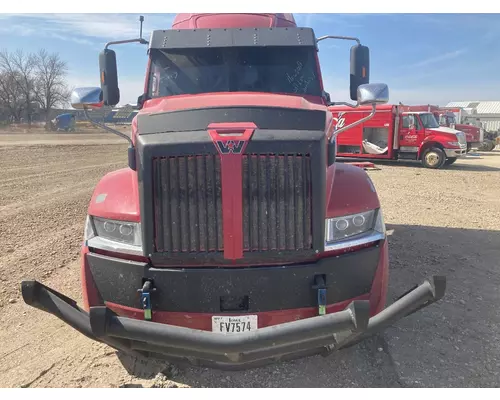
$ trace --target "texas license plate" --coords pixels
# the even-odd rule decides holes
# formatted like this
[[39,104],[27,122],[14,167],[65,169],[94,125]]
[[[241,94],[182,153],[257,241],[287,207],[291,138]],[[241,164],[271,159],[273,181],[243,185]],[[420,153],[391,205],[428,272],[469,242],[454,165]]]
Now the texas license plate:
[[243,316],[212,316],[212,331],[225,334],[242,333],[257,330],[258,328],[257,319],[258,321],[257,315],[247,315]]

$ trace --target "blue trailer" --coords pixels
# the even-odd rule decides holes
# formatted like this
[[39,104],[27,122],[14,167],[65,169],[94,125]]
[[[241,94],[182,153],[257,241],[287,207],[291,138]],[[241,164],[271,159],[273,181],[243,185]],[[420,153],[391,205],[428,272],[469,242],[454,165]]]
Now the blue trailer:
[[76,120],[75,115],[74,115],[70,113],[64,113],[66,114],[61,114],[55,117],[55,118],[52,122],[55,130],[58,131],[63,130],[67,132],[70,131],[75,131],[75,126]]

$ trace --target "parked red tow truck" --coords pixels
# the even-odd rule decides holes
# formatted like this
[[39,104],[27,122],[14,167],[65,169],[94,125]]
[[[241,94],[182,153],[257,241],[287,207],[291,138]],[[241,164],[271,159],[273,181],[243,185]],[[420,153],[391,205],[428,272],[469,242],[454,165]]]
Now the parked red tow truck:
[[[462,132],[465,134],[467,145],[467,152],[469,152],[472,147],[479,147],[483,141],[484,130],[479,126],[474,125],[475,121],[470,117],[465,115],[464,111],[460,108],[441,107],[433,105],[415,105],[413,106],[406,106],[404,111],[420,111],[431,112],[440,126],[448,127]],[[468,120],[468,124],[464,122]]]
[[328,38],[357,41],[351,49],[351,99],[366,110],[388,101],[388,86],[369,83],[369,52],[356,38],[328,36],[317,38],[311,28],[297,27],[292,14],[178,14],[171,29],[153,31],[148,42],[142,38],[108,43],[100,56],[100,88],[77,88],[72,95],[72,107],[83,110],[90,120],[88,110],[120,103],[115,52],[109,49],[110,45],[137,42],[149,45],[144,94],[139,99],[140,110],[133,121],[131,136],[94,122],[129,141],[128,167],[106,174],[97,185],[89,203],[81,254],[83,306],[37,281],[21,282],[24,302],[56,316],[86,336],[138,357],[149,356],[222,368],[246,368],[314,354],[328,354],[354,344],[406,316],[443,298],[446,279],[437,275],[410,290],[385,309],[388,284],[388,245],[380,202],[370,178],[363,169],[335,162],[336,140],[335,123],[327,108],[329,95],[323,91],[317,44]]
[[[474,136],[474,141],[470,147],[475,147],[481,151],[491,151],[496,147],[498,134],[499,133],[487,131],[477,114],[476,110],[472,108],[450,107],[442,107],[446,112],[446,121],[443,123],[450,124],[454,124],[455,128],[464,131],[465,133],[472,132]],[[479,131],[479,139],[477,139],[478,135]]]
[[[375,113],[368,106],[353,108],[347,105],[335,105],[328,107],[336,122],[336,130],[348,126],[352,126],[337,136],[338,147],[337,152],[338,157],[343,158],[401,160],[419,160],[427,168],[440,168],[446,165],[450,165],[466,154],[466,145],[465,136],[462,132],[446,127],[439,126],[432,113],[420,111],[409,111],[406,105],[377,105]],[[372,118],[364,121],[362,120],[373,114]]]

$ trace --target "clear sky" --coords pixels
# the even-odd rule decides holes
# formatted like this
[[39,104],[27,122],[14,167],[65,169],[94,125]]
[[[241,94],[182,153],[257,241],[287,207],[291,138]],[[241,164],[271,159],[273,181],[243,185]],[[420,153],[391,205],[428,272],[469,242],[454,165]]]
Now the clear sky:
[[[371,61],[371,82],[384,82],[390,86],[390,103],[402,102],[408,104],[430,103],[444,105],[450,101],[481,100],[500,100],[500,14],[295,14],[298,25],[314,27],[317,37],[328,34],[360,37],[362,43],[370,47]],[[98,55],[107,41],[134,38],[138,36],[138,14],[0,14],[0,48],[12,51],[20,48],[26,51],[36,51],[43,48],[51,52],[58,52],[70,67],[69,82],[72,86],[98,86]],[[330,92],[332,100],[348,101],[349,63],[349,49],[351,42],[327,40],[320,43],[320,58],[326,89]],[[137,43],[112,47],[117,52],[121,102],[135,102],[142,91],[146,60],[146,47]],[[147,39],[151,30],[169,28],[174,14],[145,14],[144,34]]]

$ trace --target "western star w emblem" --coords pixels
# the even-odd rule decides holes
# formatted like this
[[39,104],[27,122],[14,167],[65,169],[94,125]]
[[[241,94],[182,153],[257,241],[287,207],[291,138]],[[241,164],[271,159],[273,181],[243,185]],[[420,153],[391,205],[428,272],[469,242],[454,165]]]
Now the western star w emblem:
[[216,143],[218,147],[221,154],[241,154],[245,144],[245,141],[227,140],[229,141],[217,141]]
[[248,122],[227,122],[223,123],[212,123],[207,127],[208,133],[212,140],[213,144],[220,156],[220,174],[222,190],[222,202],[224,205],[222,209],[222,223],[224,250],[224,258],[233,261],[242,259],[244,254],[243,213],[243,155],[250,140],[257,127],[254,123]]

